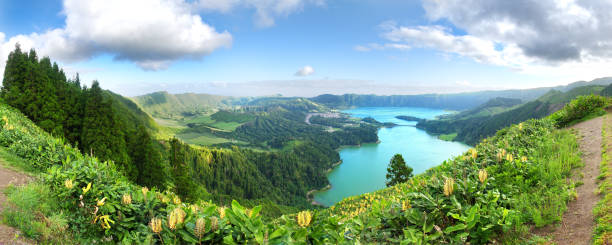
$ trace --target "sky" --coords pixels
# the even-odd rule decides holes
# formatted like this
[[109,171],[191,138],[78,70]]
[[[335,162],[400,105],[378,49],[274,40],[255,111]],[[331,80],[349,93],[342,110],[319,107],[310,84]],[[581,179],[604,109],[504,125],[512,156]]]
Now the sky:
[[444,93],[552,86],[612,75],[612,3],[598,0],[358,0],[35,0],[1,0],[0,5],[0,69],[2,73],[8,55],[18,42],[24,49],[34,48],[41,56],[48,56],[59,63],[70,77],[78,73],[83,81],[98,80],[102,87],[127,96],[135,96],[162,90],[174,93],[194,92],[239,96],[257,96],[279,94],[286,96],[313,96],[324,93],[399,94]]

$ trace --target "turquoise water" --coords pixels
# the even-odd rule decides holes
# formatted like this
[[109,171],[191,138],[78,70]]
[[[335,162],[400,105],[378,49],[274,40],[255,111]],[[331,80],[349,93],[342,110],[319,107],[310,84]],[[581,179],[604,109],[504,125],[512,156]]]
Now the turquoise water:
[[406,107],[366,107],[343,111],[355,117],[363,118],[369,116],[381,122],[392,122],[402,126],[390,128],[381,128],[378,133],[380,144],[365,144],[359,147],[349,147],[341,149],[340,154],[343,163],[329,173],[328,178],[332,187],[328,190],[315,193],[314,200],[326,206],[330,206],[347,197],[374,191],[385,188],[386,167],[394,154],[401,153],[407,164],[414,169],[414,174],[419,174],[432,167],[440,164],[451,157],[467,151],[470,147],[462,143],[442,141],[420,129],[415,128],[416,123],[397,119],[394,116],[405,115],[428,119],[432,119],[447,112],[437,109]]

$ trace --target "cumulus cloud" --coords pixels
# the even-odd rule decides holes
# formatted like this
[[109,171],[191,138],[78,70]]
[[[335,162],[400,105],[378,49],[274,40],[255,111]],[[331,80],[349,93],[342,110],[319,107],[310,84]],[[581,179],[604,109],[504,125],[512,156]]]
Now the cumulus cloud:
[[232,37],[227,31],[219,32],[213,27],[205,23],[198,14],[191,14],[190,5],[180,0],[134,0],[130,1],[114,0],[93,0],[89,1],[71,0],[65,0],[63,13],[66,17],[65,27],[51,30],[44,33],[34,33],[27,35],[18,35],[2,43],[2,57],[6,58],[9,50],[13,49],[15,43],[19,42],[25,49],[34,47],[43,55],[48,55],[58,60],[68,62],[84,60],[102,54],[110,54],[117,60],[124,60],[133,62],[142,68],[148,70],[154,70],[165,69],[173,62],[179,59],[199,59],[222,47],[229,47],[232,42]]
[[[572,79],[584,79],[584,76],[610,76],[609,68],[603,68],[612,61],[612,21],[612,2],[593,0],[523,0],[501,1],[459,0],[423,0],[423,6],[432,25],[403,26],[393,22],[381,23],[382,38],[395,43],[405,44],[413,47],[426,48],[440,51],[445,55],[456,55],[473,59],[478,62],[508,67],[523,73],[538,75],[555,75],[564,74],[572,76],[562,79],[568,82]],[[366,46],[354,48],[359,51],[376,50]],[[442,25],[437,23],[451,23]]]
[[233,9],[241,7],[246,8],[250,8],[255,10],[254,18],[256,26],[263,27],[267,27],[275,25],[275,18],[280,17],[285,17],[292,13],[301,11],[306,4],[312,4],[317,6],[321,6],[325,5],[325,0],[199,0],[193,3],[195,7],[204,11],[215,11],[225,13],[229,12]]
[[612,2],[608,1],[588,0],[527,0],[505,1],[452,0],[446,1],[425,0],[423,4],[429,19],[434,21],[441,20],[447,20],[471,35],[494,42],[518,47],[525,56],[537,59],[543,62],[554,63],[587,60],[602,58],[608,59],[612,58],[612,24],[609,20],[612,16]]
[[313,74],[315,72],[313,68],[310,66],[304,66],[304,67],[298,70],[294,75],[297,76],[307,76]]

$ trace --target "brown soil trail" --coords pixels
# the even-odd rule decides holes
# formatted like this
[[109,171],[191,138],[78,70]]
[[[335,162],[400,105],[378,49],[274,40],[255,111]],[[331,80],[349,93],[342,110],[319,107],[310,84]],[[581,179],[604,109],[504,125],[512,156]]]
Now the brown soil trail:
[[[31,177],[25,174],[9,169],[5,167],[6,165],[3,159],[0,159],[0,215],[7,205],[6,201],[6,197],[3,192],[6,187],[10,185],[23,185],[30,181]],[[30,244],[31,242],[26,241],[21,236],[18,240],[15,235],[20,233],[14,228],[5,225],[0,222],[0,244]]]
[[[601,161],[602,139],[602,124],[605,119],[607,124],[612,124],[610,115],[607,115],[576,124],[570,128],[577,130],[579,138],[578,142],[583,153],[582,158],[585,164],[584,168],[575,170],[573,181],[581,181],[585,184],[577,187],[578,199],[569,203],[568,208],[563,217],[561,224],[551,234],[555,243],[561,245],[569,244],[573,245],[586,244],[591,244],[592,235],[594,224],[593,210],[599,198],[595,193],[597,186],[596,178],[599,174],[599,166]],[[580,172],[584,173],[584,177],[580,177]]]

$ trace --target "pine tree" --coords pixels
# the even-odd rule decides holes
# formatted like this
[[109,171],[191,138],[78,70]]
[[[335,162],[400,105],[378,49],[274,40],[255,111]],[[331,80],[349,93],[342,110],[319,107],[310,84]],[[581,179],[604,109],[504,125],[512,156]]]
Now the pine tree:
[[136,175],[135,173],[136,169],[131,164],[126,149],[126,145],[121,123],[117,118],[113,110],[112,101],[104,93],[100,87],[98,82],[94,81],[91,88],[87,90],[82,127],[81,140],[81,149],[86,153],[92,153],[102,160],[113,160],[126,174],[129,178],[134,179]]
[[166,170],[162,160],[161,154],[159,150],[155,148],[154,141],[145,127],[141,125],[139,125],[137,130],[133,137],[130,138],[129,149],[130,147],[130,156],[133,163],[138,171],[138,175],[135,181],[144,186],[155,186],[159,188],[163,188],[166,180]]
[[386,181],[386,186],[392,186],[401,183],[405,182],[413,176],[413,170],[411,167],[407,166],[401,154],[395,154],[391,160],[387,168]]
[[188,200],[193,199],[196,195],[195,191],[198,189],[193,180],[190,173],[189,168],[186,162],[187,155],[185,147],[181,143],[178,139],[174,138],[170,141],[170,166],[172,169],[172,176],[174,180],[176,191],[177,194]]

